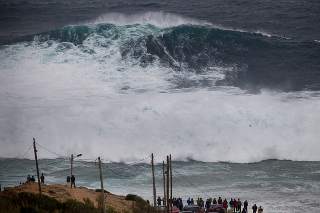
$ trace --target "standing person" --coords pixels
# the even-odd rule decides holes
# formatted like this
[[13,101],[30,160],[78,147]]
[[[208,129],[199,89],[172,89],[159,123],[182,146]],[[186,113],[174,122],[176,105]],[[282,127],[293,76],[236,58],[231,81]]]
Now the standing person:
[[182,211],[183,205],[182,198],[179,198],[179,210]]
[[241,209],[242,203],[238,197],[237,206],[237,211],[238,209],[241,213]]
[[31,181],[31,182],[35,182],[35,180],[34,176],[32,176]]
[[40,178],[41,178],[41,183],[44,183],[44,178],[45,180],[43,173],[42,174]]
[[226,199],[225,199],[222,204],[222,205],[226,212],[227,212],[228,207],[228,203]]
[[229,203],[231,211],[233,208],[234,202],[232,198],[231,199]]
[[201,208],[201,210],[204,206],[204,200],[203,202],[202,198],[200,198],[199,205]]
[[71,180],[71,189],[73,184],[75,189],[76,188],[75,183],[75,177],[76,176],[72,175]]
[[191,203],[191,202],[190,198],[188,198],[187,203],[189,206]]
[[179,198],[175,200],[176,206],[178,209],[179,207]]
[[162,201],[160,197],[159,196],[157,200],[158,206],[161,206],[161,201]]
[[31,179],[30,175],[29,174],[27,177],[27,183],[29,181],[30,183]]
[[70,188],[71,187],[70,180],[70,176],[67,176],[67,187]]
[[209,199],[207,199],[206,204],[206,206],[205,206],[207,210],[210,208],[211,201],[210,203]]
[[212,202],[213,204],[217,204],[216,198],[214,198]]
[[235,198],[234,201],[234,205],[233,203],[234,207],[234,212],[236,212],[237,208],[237,202]]
[[222,199],[223,198],[219,197],[218,202],[218,204],[222,205]]
[[200,207],[200,202],[199,197],[196,202],[198,207],[199,205]]
[[244,204],[244,208],[246,209],[247,212],[247,208],[248,204],[247,200],[245,200]]
[[191,200],[191,205],[194,205],[194,201],[192,197]]
[[258,212],[257,211],[257,207],[255,203],[253,207],[252,206],[253,212],[254,213]]
[[261,205],[258,209],[258,213],[262,213],[263,211],[263,209]]

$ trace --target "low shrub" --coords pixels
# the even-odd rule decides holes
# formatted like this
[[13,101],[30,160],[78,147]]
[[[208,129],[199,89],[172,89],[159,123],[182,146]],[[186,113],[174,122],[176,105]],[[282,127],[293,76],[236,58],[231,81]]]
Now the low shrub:
[[17,196],[10,197],[6,196],[0,196],[0,212],[3,213],[65,213],[63,212],[72,213],[100,213],[100,210],[94,207],[93,202],[89,198],[85,198],[84,203],[71,199],[69,199],[64,202],[63,203],[53,198],[44,195],[28,193],[29,192],[22,192]]
[[137,196],[135,199],[135,202],[133,202],[130,209],[132,213],[160,213],[152,206],[150,206],[148,202],[141,198],[142,197]]
[[137,201],[138,200],[143,200],[141,197],[134,194],[128,194],[125,198],[125,200]]
[[[102,190],[100,189],[95,189],[96,192],[102,192]],[[109,192],[105,190],[104,189],[104,193],[111,193]]]

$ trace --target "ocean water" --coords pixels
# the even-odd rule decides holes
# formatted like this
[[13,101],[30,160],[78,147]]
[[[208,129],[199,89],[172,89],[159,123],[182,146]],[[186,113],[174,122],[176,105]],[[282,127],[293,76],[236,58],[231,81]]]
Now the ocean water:
[[152,182],[150,164],[150,154],[155,154],[158,193],[163,195],[162,182],[162,162],[172,153],[174,175],[174,196],[183,198],[214,197],[247,199],[250,207],[255,203],[263,206],[266,212],[317,212],[320,208],[319,186],[320,182],[320,130],[320,21],[318,1],[231,0],[225,1],[100,1],[60,1],[25,1],[0,1],[0,181],[2,187],[13,186],[25,181],[28,174],[36,175],[32,141],[36,139],[40,169],[45,175],[48,184],[63,183],[70,172],[70,155],[82,154],[75,163],[76,183],[91,188],[100,188],[99,172],[95,162],[98,157],[103,158],[105,183],[107,191],[123,195],[134,193],[152,201]]

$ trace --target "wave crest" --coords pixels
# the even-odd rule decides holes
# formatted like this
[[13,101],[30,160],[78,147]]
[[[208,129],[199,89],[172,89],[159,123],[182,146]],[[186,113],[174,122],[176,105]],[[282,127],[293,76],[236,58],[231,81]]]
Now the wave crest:
[[166,13],[161,11],[159,12],[148,12],[137,14],[126,15],[121,13],[108,13],[101,16],[96,19],[93,23],[95,24],[104,23],[108,23],[118,25],[118,26],[136,24],[150,24],[159,27],[164,28],[182,25],[188,25],[186,24],[197,25],[212,25],[212,24],[206,21],[199,20],[178,15],[169,13]]

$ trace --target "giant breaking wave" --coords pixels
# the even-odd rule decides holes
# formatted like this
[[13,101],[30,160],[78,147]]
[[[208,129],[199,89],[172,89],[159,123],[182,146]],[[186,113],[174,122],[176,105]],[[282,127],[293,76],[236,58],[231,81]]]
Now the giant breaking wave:
[[[320,160],[316,153],[319,135],[317,128],[319,121],[319,88],[319,76],[315,75],[318,64],[309,64],[308,59],[312,56],[305,50],[313,44],[306,42],[285,40],[276,36],[265,36],[259,33],[234,31],[217,28],[207,23],[163,13],[146,14],[126,17],[118,14],[107,15],[89,23],[66,27],[34,35],[18,38],[1,47],[1,99],[3,103],[0,122],[2,147],[10,150],[1,157],[19,157],[15,150],[21,155],[35,136],[38,142],[49,149],[67,156],[75,150],[94,158],[99,155],[114,161],[130,161],[152,153],[163,157],[171,153],[178,160],[192,159],[207,161],[253,162],[265,159]],[[56,157],[50,153],[38,154],[42,157]],[[302,76],[304,69],[308,70],[309,76]],[[298,66],[301,61],[306,63]]]

